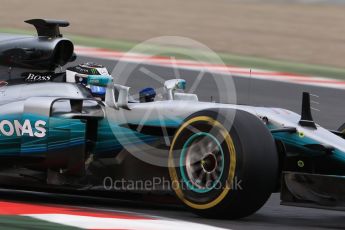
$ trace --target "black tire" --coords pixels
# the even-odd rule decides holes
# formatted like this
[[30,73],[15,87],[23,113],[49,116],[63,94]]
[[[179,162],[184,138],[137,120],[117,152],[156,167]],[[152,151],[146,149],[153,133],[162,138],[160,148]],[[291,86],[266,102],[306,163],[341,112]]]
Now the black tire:
[[[234,117],[233,124],[229,132],[224,126],[224,111],[208,110],[199,112],[188,117],[176,133],[172,143],[169,158],[169,170],[174,192],[180,200],[195,213],[203,217],[216,218],[237,219],[251,215],[263,206],[275,189],[278,178],[278,156],[274,140],[270,132],[258,118],[244,111],[230,110]],[[217,145],[215,149],[207,152],[200,162],[196,160],[189,164],[188,155],[199,154],[198,151],[189,150],[203,144],[204,141],[215,142],[206,146]],[[204,134],[206,139],[195,140],[194,136],[195,132]],[[202,170],[197,180],[192,177],[196,174],[201,166]],[[213,173],[211,181],[208,176],[200,176],[204,173],[208,174]],[[215,170],[225,172],[215,174]],[[208,155],[215,155],[209,159]],[[187,163],[181,165],[182,160]],[[229,109],[225,112],[229,115]]]

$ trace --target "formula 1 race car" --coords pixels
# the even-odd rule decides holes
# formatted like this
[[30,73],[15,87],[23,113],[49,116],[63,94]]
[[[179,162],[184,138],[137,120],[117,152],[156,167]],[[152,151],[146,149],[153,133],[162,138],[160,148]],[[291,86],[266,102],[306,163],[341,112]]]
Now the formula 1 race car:
[[[345,210],[345,135],[343,130],[329,131],[314,122],[311,114],[309,93],[303,94],[301,115],[281,108],[271,108],[198,101],[198,95],[183,92],[187,83],[182,79],[167,80],[163,85],[164,93],[163,98],[157,99],[155,89],[148,88],[141,91],[137,100],[129,92],[129,87],[115,83],[112,77],[104,71],[93,71],[103,67],[92,65],[82,65],[77,68],[71,68],[62,82],[26,82],[18,84],[3,81],[0,86],[0,183],[3,188],[32,189],[47,189],[58,191],[128,191],[161,195],[173,192],[179,200],[194,212],[204,217],[233,219],[248,216],[263,206],[273,192],[281,192],[282,204],[331,209]],[[42,70],[50,70],[73,59],[73,45],[55,45],[63,38],[56,32],[59,26],[67,24],[61,21],[33,20],[39,32],[39,38],[30,38],[31,51],[29,53],[26,45],[18,46],[14,38],[0,44],[0,64],[6,67],[19,66],[32,67],[21,64],[25,55],[25,61],[32,60],[31,65],[36,71],[40,65]],[[92,87],[104,88],[104,97],[95,96]],[[39,54],[53,54],[43,61],[48,65],[42,66]],[[48,42],[45,51],[40,53],[41,41]],[[148,187],[146,183],[158,180],[163,183]],[[145,186],[132,185],[132,181],[145,181]],[[55,50],[67,48],[69,54]]]

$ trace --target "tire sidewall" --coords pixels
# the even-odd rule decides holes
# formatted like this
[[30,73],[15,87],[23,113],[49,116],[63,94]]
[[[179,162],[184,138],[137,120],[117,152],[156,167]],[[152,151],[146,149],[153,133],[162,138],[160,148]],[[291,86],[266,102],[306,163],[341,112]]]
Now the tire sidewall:
[[[231,128],[227,129],[223,127],[228,133],[235,150],[235,167],[233,175],[227,178],[222,178],[222,183],[226,182],[228,186],[221,187],[221,191],[212,191],[209,195],[218,202],[211,202],[205,205],[198,205],[188,202],[188,196],[191,196],[190,192],[184,194],[182,190],[178,191],[174,188],[176,193],[181,200],[200,215],[219,218],[224,218],[220,214],[227,210],[227,214],[223,214],[231,218],[239,218],[251,214],[261,207],[267,200],[277,184],[278,176],[278,156],[272,135],[262,122],[255,116],[244,111],[234,110],[224,112],[221,110],[207,110],[198,112],[186,118],[186,122],[196,117],[204,116],[209,117],[221,124],[226,122],[225,114],[233,113],[234,119]],[[169,171],[173,181],[178,176],[179,168],[176,162],[170,163]],[[172,150],[176,141],[183,141],[178,134],[174,137],[175,143],[171,146]],[[223,149],[226,155],[229,154],[229,147]],[[176,151],[170,151],[170,160],[172,154],[176,154]],[[223,194],[217,197],[213,194]],[[194,194],[196,200],[198,195]],[[229,164],[225,169],[229,169]],[[229,189],[225,193],[224,189]]]

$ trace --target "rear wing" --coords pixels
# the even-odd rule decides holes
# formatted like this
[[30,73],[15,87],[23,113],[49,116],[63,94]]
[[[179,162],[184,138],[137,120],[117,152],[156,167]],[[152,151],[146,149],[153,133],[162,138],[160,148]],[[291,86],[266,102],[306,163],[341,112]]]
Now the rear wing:
[[36,28],[38,36],[55,37],[62,37],[62,33],[61,35],[60,32],[59,28],[61,27],[65,27],[69,26],[69,22],[63,20],[59,20],[39,19],[29,19],[31,20],[26,20],[25,22],[32,25]]

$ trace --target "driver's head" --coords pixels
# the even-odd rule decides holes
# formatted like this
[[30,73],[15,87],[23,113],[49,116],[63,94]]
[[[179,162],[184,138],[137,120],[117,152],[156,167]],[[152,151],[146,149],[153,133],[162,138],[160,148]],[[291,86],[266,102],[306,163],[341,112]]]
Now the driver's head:
[[82,79],[80,79],[75,75],[77,74],[92,75],[109,75],[109,73],[107,69],[102,65],[101,65],[94,63],[89,62],[81,64],[77,66],[67,68],[66,73],[66,82],[78,83],[83,85],[87,88],[89,89],[93,96],[98,97],[104,98],[105,97],[106,89],[105,87],[95,86],[88,85],[87,82]]

